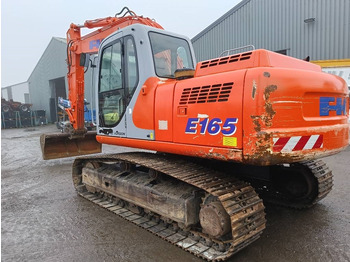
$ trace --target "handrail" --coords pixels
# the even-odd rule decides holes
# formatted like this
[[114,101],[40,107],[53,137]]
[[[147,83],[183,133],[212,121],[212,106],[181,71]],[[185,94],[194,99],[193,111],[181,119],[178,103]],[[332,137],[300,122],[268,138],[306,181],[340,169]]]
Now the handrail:
[[[219,56],[219,57],[228,56],[229,56],[232,51],[240,50],[243,49],[247,48],[251,48],[251,50],[255,50],[255,46],[253,45],[247,45],[245,46],[244,46],[236,48],[223,51]],[[226,54],[227,52],[227,56]]]

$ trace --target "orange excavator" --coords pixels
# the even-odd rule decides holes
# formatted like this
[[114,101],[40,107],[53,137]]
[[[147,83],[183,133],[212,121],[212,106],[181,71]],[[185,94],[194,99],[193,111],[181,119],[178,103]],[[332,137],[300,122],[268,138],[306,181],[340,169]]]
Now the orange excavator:
[[[311,207],[327,195],[332,189],[332,172],[320,158],[340,152],[349,145],[348,104],[349,94],[345,82],[339,77],[321,72],[320,66],[265,50],[254,50],[196,63],[190,40],[183,36],[165,31],[153,20],[139,16],[125,7],[116,17],[86,21],[84,25],[71,25],[67,33],[68,49],[68,75],[70,108],[66,109],[72,126],[69,134],[43,134],[41,138],[43,157],[49,159],[100,152],[102,144],[146,149],[141,152],[80,156],[73,162],[73,182],[78,194],[181,248],[207,260],[218,261],[226,259],[258,239],[265,227],[264,201],[298,209]],[[98,53],[98,61],[94,66],[96,81],[97,129],[95,133],[86,132],[84,125],[84,63],[92,53]],[[79,30],[84,27],[99,29],[82,37]]]

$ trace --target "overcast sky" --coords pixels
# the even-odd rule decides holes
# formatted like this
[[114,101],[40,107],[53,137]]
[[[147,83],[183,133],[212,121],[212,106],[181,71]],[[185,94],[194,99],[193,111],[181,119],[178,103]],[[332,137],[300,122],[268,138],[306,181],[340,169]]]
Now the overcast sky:
[[236,5],[242,0],[178,0],[171,1],[161,0],[149,0],[145,1],[137,0],[126,0],[122,1],[114,0],[36,0],[1,0],[1,86],[3,87],[27,81],[30,75],[50,41],[52,37],[65,37],[70,23],[82,24],[86,20],[110,16],[113,16],[121,10],[124,6],[128,6],[132,10],[138,15],[153,18],[167,30],[177,33],[185,35],[192,38]]

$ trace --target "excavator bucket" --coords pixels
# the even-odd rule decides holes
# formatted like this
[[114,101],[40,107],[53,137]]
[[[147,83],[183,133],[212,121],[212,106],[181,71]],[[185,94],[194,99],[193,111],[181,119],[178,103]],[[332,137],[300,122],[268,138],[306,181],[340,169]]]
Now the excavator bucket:
[[98,153],[102,152],[102,145],[96,141],[96,132],[90,131],[92,132],[87,132],[83,138],[75,138],[71,139],[69,134],[62,133],[42,134],[40,138],[43,159],[45,160],[61,158],[83,155]]

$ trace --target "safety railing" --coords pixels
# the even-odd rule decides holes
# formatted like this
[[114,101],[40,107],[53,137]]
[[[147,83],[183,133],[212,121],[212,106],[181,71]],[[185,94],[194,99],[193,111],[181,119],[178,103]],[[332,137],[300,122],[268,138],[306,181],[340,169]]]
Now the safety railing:
[[229,56],[230,55],[238,53],[250,51],[255,50],[255,46],[253,45],[247,45],[245,46],[244,46],[232,49],[226,50],[221,53],[219,57]]

